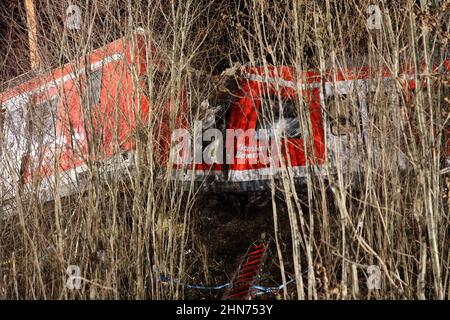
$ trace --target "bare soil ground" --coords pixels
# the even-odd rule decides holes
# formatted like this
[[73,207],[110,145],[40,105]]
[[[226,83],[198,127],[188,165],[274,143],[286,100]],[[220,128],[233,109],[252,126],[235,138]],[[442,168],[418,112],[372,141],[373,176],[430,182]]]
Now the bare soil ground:
[[[243,256],[251,244],[261,239],[268,240],[274,237],[273,217],[270,193],[248,195],[228,195],[210,198],[205,197],[198,203],[202,210],[196,222],[197,228],[194,233],[196,244],[205,247],[207,277],[211,280],[207,285],[216,285],[229,282],[240,265]],[[281,277],[276,249],[273,241],[268,256],[263,268],[260,284],[266,286],[271,287],[281,283]],[[220,299],[225,291],[200,291],[192,289],[185,293],[188,298]],[[281,209],[279,220],[281,230],[289,230],[289,220],[286,213]],[[291,250],[290,241],[288,237],[289,232],[283,232],[284,237],[281,243],[285,254]],[[199,268],[194,268],[194,278],[201,278],[200,273],[205,272]],[[292,271],[291,266],[285,266],[289,275]],[[272,295],[264,295],[265,298],[276,298]]]

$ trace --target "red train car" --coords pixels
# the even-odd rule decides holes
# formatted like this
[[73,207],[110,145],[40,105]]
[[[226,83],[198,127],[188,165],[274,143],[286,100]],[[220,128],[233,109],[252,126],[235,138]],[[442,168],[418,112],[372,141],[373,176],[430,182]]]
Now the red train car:
[[[414,126],[413,107],[417,76],[412,66],[403,66],[395,79],[387,68],[380,70],[372,70],[367,67],[356,67],[334,72],[329,69],[323,77],[316,71],[301,72],[296,74],[294,68],[282,66],[241,68],[237,88],[230,101],[220,106],[215,117],[223,119],[221,134],[210,131],[203,140],[203,145],[192,146],[198,138],[178,134],[172,139],[175,143],[174,162],[178,164],[175,174],[176,178],[188,182],[194,180],[209,191],[254,191],[268,189],[274,179],[280,178],[282,172],[288,170],[296,183],[304,184],[309,174],[327,176],[336,174],[338,167],[346,178],[361,172],[373,126],[369,122],[379,110],[380,96],[385,98],[385,110],[396,128]],[[435,65],[431,70],[433,74],[448,76],[450,69],[450,61],[446,60],[440,65]],[[397,154],[395,160],[401,170],[407,166],[405,150],[394,150]],[[444,108],[444,97],[450,98],[448,88],[438,96]],[[444,153],[450,160],[450,143],[444,142]],[[389,141],[391,137],[386,133],[384,144],[398,145],[398,141]],[[219,153],[219,158],[211,161],[208,152]],[[204,154],[190,156],[196,149],[201,149]],[[372,149],[374,161],[381,150]],[[427,67],[422,63],[421,72]],[[424,82],[418,88],[426,87]],[[192,143],[184,143],[187,138]]]
[[[327,72],[323,76],[317,71],[297,72],[291,67],[277,66],[273,67],[241,67],[236,90],[228,98],[213,102],[210,114],[199,126],[200,137],[190,137],[190,130],[180,130],[172,134],[171,148],[167,143],[166,152],[171,155],[168,165],[173,166],[173,179],[202,185],[207,191],[254,191],[269,187],[273,177],[279,177],[283,170],[289,170],[297,183],[303,183],[309,174],[329,175],[335,173],[338,167],[347,172],[359,170],[362,150],[370,137],[368,114],[372,112],[368,98],[376,89],[373,78],[385,83],[385,87],[401,84],[403,101],[408,101],[416,86],[414,68],[404,67],[395,80],[388,70],[371,70],[366,67]],[[117,172],[131,168],[134,164],[135,130],[139,122],[145,124],[151,103],[144,93],[148,56],[157,68],[163,70],[164,66],[152,44],[147,43],[143,35],[136,35],[129,39],[120,39],[94,51],[84,58],[11,88],[0,94],[1,134],[0,199],[3,207],[13,202],[18,192],[37,191],[43,201],[52,200],[56,192],[62,197],[84,189],[89,161],[97,161]],[[437,73],[450,71],[450,61],[446,60],[440,65],[432,68]],[[393,105],[401,104],[393,92],[387,94]],[[405,155],[400,151],[398,155],[399,166],[405,166]],[[406,125],[408,125],[407,109],[404,105],[401,110]],[[89,146],[88,139],[93,139],[94,149]]]
[[[161,67],[156,57],[156,50],[147,43],[142,35],[137,34],[129,39],[120,39],[92,52],[84,58],[67,64],[48,73],[33,78],[9,89],[0,94],[1,151],[0,156],[0,201],[5,205],[10,202],[18,192],[38,191],[40,198],[45,201],[53,199],[56,190],[60,196],[66,196],[80,190],[86,182],[87,168],[87,161],[115,162],[120,167],[126,168],[133,162],[132,155],[136,143],[132,138],[137,123],[145,120],[149,107],[149,102],[145,95],[137,95],[137,87],[144,87],[144,78],[139,76],[146,72],[146,58],[155,58],[154,63],[157,68]],[[99,146],[94,151],[89,145]],[[88,139],[97,139],[89,144]]]

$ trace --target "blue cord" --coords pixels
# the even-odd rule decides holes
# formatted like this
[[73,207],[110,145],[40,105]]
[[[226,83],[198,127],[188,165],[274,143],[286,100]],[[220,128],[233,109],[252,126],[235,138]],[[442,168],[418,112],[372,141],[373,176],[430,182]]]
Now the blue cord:
[[[174,280],[170,280],[166,275],[161,275],[160,279],[164,282],[169,282],[171,281],[173,283],[181,286],[188,289],[207,290],[221,290],[227,288],[232,284],[230,283],[226,283],[221,285],[215,286],[208,286],[196,285],[184,284],[179,281],[175,279]],[[295,277],[287,282],[276,287],[253,286],[251,287],[258,290],[261,291],[255,294],[259,295],[267,293],[272,293],[278,291],[282,289],[289,284],[295,281]]]
[[177,284],[181,286],[189,289],[208,290],[220,290],[228,287],[232,284],[231,283],[227,283],[217,286],[210,286],[194,285],[184,284],[179,281],[176,279],[172,280],[172,281],[165,275],[161,275],[160,279],[164,282],[170,282],[170,281],[175,284]]
[[260,286],[254,286],[252,287],[256,289],[261,291],[255,294],[257,295],[261,295],[267,293],[272,293],[275,291],[279,291],[281,290],[289,284],[293,282],[295,282],[295,278],[292,279],[285,283],[287,284],[282,284],[276,287],[269,287],[271,288]]

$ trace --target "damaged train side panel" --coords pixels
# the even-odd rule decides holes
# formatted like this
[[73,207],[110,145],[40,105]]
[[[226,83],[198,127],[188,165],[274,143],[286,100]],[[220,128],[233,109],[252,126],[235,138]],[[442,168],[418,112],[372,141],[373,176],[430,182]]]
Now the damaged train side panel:
[[[131,138],[137,122],[143,121],[148,113],[149,104],[145,96],[139,100],[139,105],[133,89],[134,85],[129,65],[137,66],[138,73],[145,71],[146,46],[143,37],[137,36],[133,44],[135,49],[131,50],[131,42],[121,39],[93,52],[85,58],[63,66],[46,75],[40,76],[8,90],[0,95],[1,122],[2,126],[0,168],[0,201],[5,207],[20,193],[36,192],[43,201],[52,200],[56,191],[62,197],[81,190],[89,176],[87,161],[117,162],[124,170],[132,162],[132,158],[122,156],[131,153],[134,147],[134,142]],[[90,145],[98,146],[95,151],[88,149]]]
[[[200,149],[222,150],[222,161],[209,162],[201,160],[177,163],[171,159],[173,179],[200,185],[207,191],[220,191],[242,192],[267,188],[287,168],[298,183],[304,183],[308,174],[329,175],[335,173],[337,168],[346,172],[358,171],[371,134],[369,117],[376,109],[379,94],[374,79],[382,80],[386,89],[400,85],[400,89],[387,93],[393,121],[408,125],[407,107],[400,105],[412,100],[416,85],[413,67],[404,67],[395,82],[388,70],[372,70],[364,67],[335,72],[328,71],[324,76],[314,70],[295,74],[294,68],[282,66],[242,67],[237,78],[238,85],[228,102],[217,105],[212,101],[214,111],[204,127],[218,129],[224,136],[220,145],[209,137]],[[146,122],[151,105],[145,89],[145,77],[149,56],[158,69],[165,69],[158,57],[159,53],[138,34],[132,39],[120,39],[92,52],[86,58],[12,88],[0,94],[1,109],[0,202],[4,208],[22,192],[37,192],[43,201],[52,200],[55,195],[64,196],[83,190],[91,174],[88,168],[89,162],[96,162],[117,174],[133,167],[136,142],[134,137],[137,126]],[[168,129],[169,109],[165,109],[159,131],[164,162],[173,154],[176,141],[170,141],[171,133]],[[400,167],[406,166],[406,156],[401,149],[396,156]],[[446,60],[436,72],[450,72],[450,61]],[[188,112],[182,96],[178,102]],[[180,128],[187,124],[179,120]]]
[[[328,176],[336,174],[339,169],[350,184],[351,175],[360,173],[365,161],[381,161],[377,157],[382,152],[380,145],[373,142],[373,130],[376,124],[370,122],[376,113],[383,111],[389,117],[388,130],[401,130],[413,125],[414,120],[412,116],[416,89],[420,90],[425,85],[416,86],[414,68],[404,65],[397,79],[393,79],[389,70],[371,70],[366,67],[355,68],[334,73],[330,71],[322,78],[318,72],[308,71],[296,76],[293,69],[288,67],[264,67],[242,68],[239,80],[239,89],[234,92],[234,98],[229,106],[222,106],[215,116],[221,118],[225,117],[227,129],[222,140],[225,141],[223,153],[233,160],[226,163],[185,163],[177,168],[175,178],[188,182],[193,179],[207,191],[253,191],[269,188],[273,178],[279,178],[283,170],[288,170],[297,183],[304,184],[308,174]],[[401,170],[407,166],[405,150],[395,148],[395,138],[405,138],[386,133],[384,144],[387,148],[391,148],[392,158]],[[263,145],[257,132],[261,129],[268,129],[269,138],[276,143],[276,148],[267,148],[267,140]],[[433,73],[442,72],[447,75],[450,70],[450,62],[446,59],[441,67],[433,66]],[[444,153],[448,159],[450,154],[448,136],[444,145]],[[369,157],[365,154],[369,143],[373,154]],[[230,134],[241,135],[241,139],[229,139]],[[380,102],[382,98],[386,100],[383,107]],[[264,161],[268,153],[271,161]],[[448,129],[442,131],[448,135]],[[448,90],[441,95],[448,95]]]

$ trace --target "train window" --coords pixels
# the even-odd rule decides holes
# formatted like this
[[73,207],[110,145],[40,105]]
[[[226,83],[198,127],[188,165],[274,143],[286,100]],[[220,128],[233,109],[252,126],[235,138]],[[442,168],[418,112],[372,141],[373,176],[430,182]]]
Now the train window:
[[6,145],[4,146],[9,150],[18,154],[24,151],[24,147],[26,143],[26,139],[24,139],[23,133],[25,121],[25,112],[23,107],[19,107],[13,111],[9,112],[9,111],[4,114],[4,137]]
[[365,98],[369,115],[369,118],[374,119],[385,116],[385,114],[389,114],[393,112],[397,107],[399,107],[402,99],[395,87],[396,85],[394,81],[389,80],[384,82],[383,84],[371,91],[367,91]]
[[32,108],[30,120],[31,126],[30,130],[32,147],[38,147],[42,145],[48,145],[56,141],[56,115],[57,109],[59,102],[59,97],[55,97],[42,103],[38,104]]
[[92,106],[98,105],[100,101],[101,89],[102,75],[102,71],[103,70],[99,69],[89,73],[88,76],[87,86],[89,87],[89,98],[90,98],[92,102],[91,103]]
[[[270,138],[280,135],[292,139],[296,139],[301,137],[301,128],[299,116],[295,101],[290,98],[281,98],[277,96],[271,96],[270,98],[262,99],[261,104],[261,108],[258,116],[256,128],[257,134],[261,129],[265,129]],[[272,111],[273,113],[273,120],[272,117]]]
[[353,132],[356,127],[354,120],[353,112],[354,108],[354,104],[357,103],[357,98],[352,97],[350,94],[339,94],[328,97],[326,104],[328,109],[331,133],[336,136],[339,135],[345,135]]

